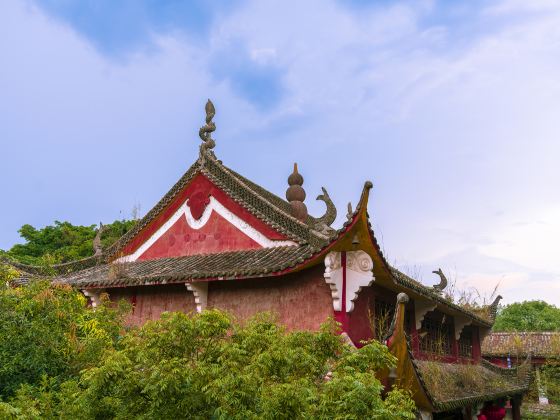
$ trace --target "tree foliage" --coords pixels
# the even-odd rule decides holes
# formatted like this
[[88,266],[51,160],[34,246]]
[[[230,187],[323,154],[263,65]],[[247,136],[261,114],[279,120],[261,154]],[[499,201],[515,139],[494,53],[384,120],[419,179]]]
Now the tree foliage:
[[513,303],[501,308],[497,315],[493,330],[496,331],[560,331],[560,308],[542,301],[525,301],[521,303]]
[[560,404],[560,360],[556,359],[549,359],[540,369],[540,376],[542,384],[543,389],[551,404]]
[[89,366],[79,375],[61,384],[47,376],[21,387],[13,398],[0,404],[0,415],[6,418],[79,419],[142,419],[165,418],[220,419],[296,419],[300,418],[341,419],[376,418],[385,419],[414,418],[415,407],[408,393],[395,388],[382,399],[383,386],[375,377],[376,371],[395,365],[395,359],[381,343],[372,342],[357,350],[350,348],[336,332],[337,325],[329,322],[318,332],[286,332],[270,315],[262,314],[242,325],[236,323],[225,313],[210,309],[200,314],[164,313],[160,320],[148,322],[142,327],[128,331],[118,345],[105,345],[105,355],[93,366]]
[[4,286],[0,290],[0,397],[11,396],[23,384],[38,384],[43,376],[47,376],[57,384],[77,375],[83,369],[97,364],[104,351],[113,348],[119,338],[125,307],[121,310],[111,308],[106,301],[95,312],[87,308],[85,298],[68,286],[58,285],[51,286],[48,282],[34,282],[27,287],[13,288]]
[[[41,229],[37,229],[28,224],[21,227],[19,232],[25,243],[15,245],[4,253],[9,257],[26,264],[42,265],[46,262],[51,263],[61,263],[80,259],[93,255],[93,240],[96,234],[96,225],[84,226],[77,226],[67,222],[56,221],[52,224]],[[112,244],[134,225],[135,221],[122,220],[107,224],[102,236],[102,245],[106,247]]]

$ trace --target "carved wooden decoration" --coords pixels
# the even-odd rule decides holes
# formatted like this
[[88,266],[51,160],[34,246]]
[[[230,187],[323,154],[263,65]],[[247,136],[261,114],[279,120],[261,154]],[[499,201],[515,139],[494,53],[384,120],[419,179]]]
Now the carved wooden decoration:
[[85,296],[89,298],[91,302],[92,308],[96,308],[100,303],[100,297],[101,295],[104,291],[104,289],[91,289],[89,290],[83,289],[82,292]]
[[465,317],[455,316],[454,315],[455,333],[455,340],[459,340],[461,333],[465,326],[471,325],[472,324],[472,320]]
[[202,312],[207,306],[208,288],[208,282],[194,282],[190,283],[186,283],[185,285],[187,289],[193,293],[195,301],[196,307],[198,313]]
[[418,299],[414,301],[415,307],[415,312],[416,330],[419,330],[421,328],[422,322],[425,316],[428,312],[432,311],[436,308],[437,304],[433,302],[429,301],[423,301]]
[[[361,289],[371,284],[375,279],[373,275],[373,263],[371,258],[365,251],[346,251],[346,297],[345,308],[347,313],[352,312],[354,308],[354,302],[357,298]],[[333,307],[335,311],[342,311],[343,307],[342,303],[344,274],[342,265],[341,252],[330,252],[325,259],[325,265],[326,269],[324,274],[325,280],[330,287],[333,303]]]

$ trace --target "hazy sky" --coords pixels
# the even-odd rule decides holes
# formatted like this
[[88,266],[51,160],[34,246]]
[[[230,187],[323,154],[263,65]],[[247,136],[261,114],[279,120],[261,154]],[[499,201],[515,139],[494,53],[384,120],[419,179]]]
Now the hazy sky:
[[560,305],[560,21],[560,2],[528,0],[451,2],[331,1],[124,1],[4,0],[0,2],[0,183],[2,198],[0,232],[0,248],[8,248],[19,240],[17,229],[26,222],[38,227],[60,220],[87,225],[129,216],[137,204],[144,215],[196,159],[206,98],[212,98],[217,109],[216,153],[224,163],[281,196],[294,160],[304,176],[310,212],[322,215],[322,204],[312,200],[325,185],[344,219],[347,201],[357,202],[364,180],[374,181],[369,210],[377,235],[390,261],[410,273],[418,273],[425,285],[437,282],[431,271],[441,266],[460,288],[475,287],[486,293],[498,283],[505,302],[539,298]]

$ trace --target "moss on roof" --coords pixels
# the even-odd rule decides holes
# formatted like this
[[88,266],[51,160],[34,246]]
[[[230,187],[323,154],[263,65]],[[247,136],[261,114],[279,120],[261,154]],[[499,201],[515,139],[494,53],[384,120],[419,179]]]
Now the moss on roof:
[[502,369],[484,362],[480,364],[467,364],[447,363],[425,360],[412,360],[420,380],[432,401],[437,411],[445,411],[498,398],[524,393],[528,388],[529,380],[529,372],[525,368],[513,369]]
[[506,356],[510,355],[520,357],[525,357],[530,354],[534,357],[556,358],[560,358],[560,332],[496,332],[488,335],[482,343],[482,353],[486,356]]

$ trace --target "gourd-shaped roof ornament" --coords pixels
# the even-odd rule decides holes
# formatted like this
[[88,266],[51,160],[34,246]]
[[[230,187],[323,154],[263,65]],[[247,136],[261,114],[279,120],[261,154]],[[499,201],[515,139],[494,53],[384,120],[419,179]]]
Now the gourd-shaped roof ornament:
[[304,202],[306,195],[305,191],[302,186],[304,181],[302,175],[298,173],[297,163],[294,163],[293,173],[288,178],[288,182],[289,186],[286,192],[286,198],[290,204],[292,216],[303,222],[306,221],[308,214],[307,208]]
[[199,136],[203,142],[200,146],[200,157],[203,162],[205,157],[208,152],[212,153],[211,151],[215,146],[215,140],[211,138],[211,133],[216,130],[216,125],[212,120],[215,115],[215,108],[213,104],[209,98],[205,106],[205,110],[206,116],[205,120],[206,124],[199,129]]

